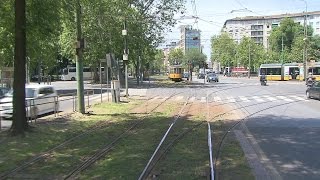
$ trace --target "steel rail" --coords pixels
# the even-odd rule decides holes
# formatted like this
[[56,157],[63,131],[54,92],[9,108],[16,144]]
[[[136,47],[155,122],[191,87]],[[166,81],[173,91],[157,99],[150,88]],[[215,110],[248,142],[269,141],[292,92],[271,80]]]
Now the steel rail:
[[164,135],[161,140],[151,157],[148,162],[144,169],[140,175],[138,179],[138,180],[142,180],[145,176],[147,171],[154,159],[159,150],[167,136],[171,130],[173,126],[177,121],[180,117],[182,113],[187,105],[189,100],[189,97],[186,102],[185,102],[183,106],[178,113],[174,118],[173,122],[172,122]]
[[142,117],[140,120],[135,123],[130,127],[119,135],[110,143],[109,143],[106,145],[96,153],[90,157],[85,161],[67,174],[64,178],[64,179],[68,179],[73,178],[81,172],[88,168],[91,165],[102,157],[106,155],[115,144],[119,141],[130,131],[142,123],[143,123],[143,120],[147,117],[159,107],[165,103],[166,101],[175,96],[182,93],[182,92],[178,93],[174,93],[156,106],[148,112],[146,116]]

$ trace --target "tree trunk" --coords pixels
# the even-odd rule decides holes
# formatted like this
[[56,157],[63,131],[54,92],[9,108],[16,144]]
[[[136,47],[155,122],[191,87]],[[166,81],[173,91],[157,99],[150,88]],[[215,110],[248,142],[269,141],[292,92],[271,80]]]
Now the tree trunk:
[[10,130],[12,135],[23,135],[24,131],[28,129],[28,125],[26,116],[25,103],[25,93],[26,71],[25,67],[26,59],[26,18],[25,9],[26,5],[25,0],[15,0],[15,51],[14,66],[13,97],[13,122]]

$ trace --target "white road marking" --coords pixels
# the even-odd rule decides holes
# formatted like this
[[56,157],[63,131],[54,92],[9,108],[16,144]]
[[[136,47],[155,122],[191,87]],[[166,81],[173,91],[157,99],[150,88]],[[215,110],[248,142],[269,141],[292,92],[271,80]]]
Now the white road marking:
[[269,100],[270,101],[277,101],[277,99],[273,97],[269,96],[262,96],[265,98]]
[[240,100],[244,102],[250,102],[250,100],[248,100],[248,98],[244,96],[239,96]]
[[258,102],[266,102],[262,99],[260,98],[262,97],[255,96],[251,97]]
[[226,98],[228,99],[228,102],[236,102],[236,100],[231,96]]
[[214,99],[215,102],[221,102],[221,98],[217,96],[215,96]]
[[307,99],[294,95],[290,95],[292,96],[288,96],[290,97],[301,101],[305,101]]
[[176,100],[179,101],[177,100],[182,100],[183,98],[183,96],[178,96],[174,99]]
[[283,96],[275,96],[278,98],[285,101],[289,102],[293,102],[295,100],[289,99],[287,97]]

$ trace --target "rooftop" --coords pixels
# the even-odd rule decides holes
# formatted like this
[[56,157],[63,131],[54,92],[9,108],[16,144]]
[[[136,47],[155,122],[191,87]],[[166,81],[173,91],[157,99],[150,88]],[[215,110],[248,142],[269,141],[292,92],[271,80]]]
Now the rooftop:
[[[225,23],[225,24],[229,21],[239,21],[256,20],[260,20],[277,19],[281,19],[287,17],[302,17],[306,14],[303,12],[301,13],[289,13],[276,15],[264,16],[253,16],[237,17],[232,19],[228,19]],[[320,11],[314,11],[312,12],[307,12],[307,15],[320,15]]]

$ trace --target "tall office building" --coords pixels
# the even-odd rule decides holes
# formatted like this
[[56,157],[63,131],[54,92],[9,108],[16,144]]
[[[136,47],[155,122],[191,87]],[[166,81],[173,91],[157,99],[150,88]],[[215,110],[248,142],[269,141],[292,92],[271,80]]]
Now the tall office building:
[[191,25],[182,25],[184,26],[180,26],[180,37],[179,46],[183,51],[185,55],[185,52],[191,49],[199,49],[197,50],[201,51],[201,45],[200,30],[196,29],[193,29]]
[[[243,37],[251,37],[256,43],[261,44],[268,50],[269,44],[269,37],[273,28],[279,26],[281,21],[282,20],[287,17],[292,18],[296,22],[304,26],[305,14],[303,13],[293,13],[291,14],[285,14],[266,16],[253,16],[239,17],[227,20],[224,24],[223,31],[229,33],[232,38],[239,43]],[[314,35],[320,35],[320,11],[313,12],[307,12],[307,24],[313,28]]]

